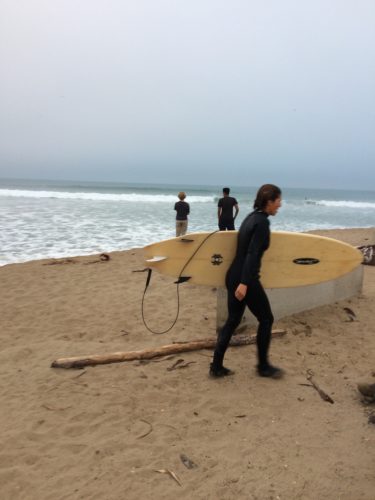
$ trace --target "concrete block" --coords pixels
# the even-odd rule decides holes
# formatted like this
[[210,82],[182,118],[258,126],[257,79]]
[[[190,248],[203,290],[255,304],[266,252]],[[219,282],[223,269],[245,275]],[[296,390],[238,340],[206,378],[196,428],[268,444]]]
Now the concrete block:
[[[273,314],[276,320],[283,318],[296,313],[315,308],[320,306],[334,303],[360,294],[362,290],[363,276],[363,266],[361,265],[351,272],[337,279],[313,285],[293,288],[266,289],[267,295],[270,301]],[[227,292],[225,288],[218,288],[217,293],[217,329],[220,329],[225,322],[227,317]],[[240,328],[257,325],[257,321],[247,308],[246,308]]]

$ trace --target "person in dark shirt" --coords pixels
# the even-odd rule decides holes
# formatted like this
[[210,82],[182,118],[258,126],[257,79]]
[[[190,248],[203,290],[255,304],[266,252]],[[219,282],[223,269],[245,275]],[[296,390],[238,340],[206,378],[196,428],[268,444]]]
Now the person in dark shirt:
[[242,223],[238,233],[237,249],[235,257],[226,275],[226,285],[228,296],[228,318],[218,336],[213,358],[210,368],[210,375],[214,377],[221,377],[234,373],[223,365],[223,359],[233,333],[241,321],[246,305],[259,321],[257,333],[257,341],[258,361],[257,370],[259,375],[265,377],[280,378],[283,373],[281,369],[271,365],[268,359],[268,354],[271,338],[273,319],[271,308],[266,294],[260,281],[260,271],[262,255],[269,246],[270,240],[270,223],[268,217],[276,214],[281,205],[281,191],[278,187],[268,183],[259,188],[254,205],[254,211],[247,216]]
[[188,215],[190,212],[190,208],[188,203],[184,201],[186,197],[185,192],[179,192],[178,197],[180,201],[175,203],[174,210],[176,210],[176,237],[185,235],[187,231],[188,221]]
[[[230,196],[229,197],[230,188],[226,187],[223,190],[223,198],[220,198],[218,202],[218,222],[219,230],[223,231],[226,230],[235,230],[234,221],[238,214],[239,210],[238,204],[236,199]],[[235,210],[235,214],[233,217],[233,207]]]

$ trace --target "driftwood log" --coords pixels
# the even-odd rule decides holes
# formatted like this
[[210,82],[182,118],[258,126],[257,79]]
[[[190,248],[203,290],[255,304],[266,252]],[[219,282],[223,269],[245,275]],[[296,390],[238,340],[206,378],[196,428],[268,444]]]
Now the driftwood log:
[[[215,347],[216,343],[216,338],[196,340],[186,342],[180,342],[166,345],[152,349],[137,351],[117,352],[99,355],[91,355],[83,357],[79,357],[61,358],[54,361],[50,366],[54,368],[82,368],[86,366],[115,363],[129,361],[151,359],[157,357],[184,352],[193,351],[203,349],[211,349]],[[256,343],[256,335],[249,336],[237,335],[230,341],[230,346],[240,346],[252,344]],[[285,334],[286,330],[272,330],[272,337],[279,337]]]

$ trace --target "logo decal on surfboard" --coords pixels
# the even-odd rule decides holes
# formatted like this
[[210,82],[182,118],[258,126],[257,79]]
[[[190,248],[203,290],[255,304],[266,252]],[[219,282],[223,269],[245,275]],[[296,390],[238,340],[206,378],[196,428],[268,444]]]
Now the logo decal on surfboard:
[[211,263],[216,266],[219,265],[221,265],[223,263],[223,259],[222,255],[218,254],[213,254],[211,258]]
[[295,264],[304,265],[312,265],[317,264],[320,262],[319,259],[306,257],[304,258],[298,258],[293,260],[293,261]]

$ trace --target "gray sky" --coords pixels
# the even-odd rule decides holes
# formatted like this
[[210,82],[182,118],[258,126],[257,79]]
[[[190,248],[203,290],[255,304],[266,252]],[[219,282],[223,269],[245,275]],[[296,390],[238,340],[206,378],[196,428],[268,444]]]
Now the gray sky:
[[203,184],[256,185],[271,181],[284,186],[301,186],[375,189],[375,0],[369,0],[62,0],[0,0],[0,177],[7,177]]

